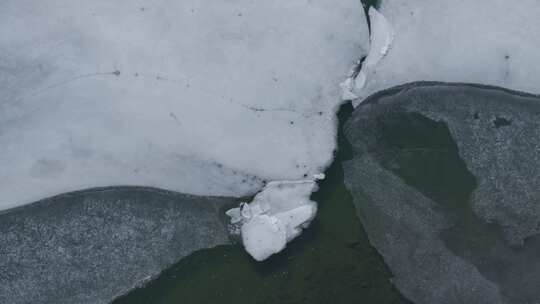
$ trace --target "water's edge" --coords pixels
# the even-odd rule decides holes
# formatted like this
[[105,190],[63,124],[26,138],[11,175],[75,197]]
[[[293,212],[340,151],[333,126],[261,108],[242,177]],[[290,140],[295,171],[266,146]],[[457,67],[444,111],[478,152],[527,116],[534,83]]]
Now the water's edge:
[[307,230],[282,252],[261,263],[253,261],[245,252],[240,244],[220,246],[195,252],[165,271],[156,279],[115,300],[114,303],[209,303],[213,302],[274,303],[351,303],[360,301],[371,303],[407,303],[390,282],[392,276],[379,254],[370,244],[355,211],[350,193],[345,189],[341,162],[351,158],[351,149],[342,132],[343,123],[350,117],[353,109],[351,103],[346,103],[339,111],[338,147],[335,160],[326,172],[327,178],[320,182],[318,191],[311,196],[319,205],[318,216]]

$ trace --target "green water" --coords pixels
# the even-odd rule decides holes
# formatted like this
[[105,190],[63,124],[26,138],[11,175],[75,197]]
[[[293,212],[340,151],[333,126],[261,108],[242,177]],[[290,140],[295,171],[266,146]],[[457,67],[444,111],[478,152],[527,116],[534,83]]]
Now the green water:
[[445,122],[432,120],[418,113],[402,113],[395,115],[386,115],[385,124],[381,125],[381,134],[378,145],[381,164],[398,176],[405,182],[439,204],[449,215],[461,220],[470,219],[472,212],[470,205],[470,197],[477,184],[475,177],[469,171],[465,163],[459,154],[458,147],[452,136],[448,127]]
[[[340,135],[336,162],[327,171],[327,177],[320,185],[320,190],[311,197],[319,204],[318,216],[306,231],[282,252],[261,263],[255,262],[248,256],[240,245],[223,246],[194,253],[164,272],[155,280],[144,287],[133,291],[113,303],[129,303],[258,303],[406,303],[390,282],[391,274],[376,251],[371,247],[361,224],[357,218],[351,197],[344,185],[341,161],[350,157],[350,148]],[[352,107],[348,105],[343,107],[339,114],[341,123],[351,114]]]

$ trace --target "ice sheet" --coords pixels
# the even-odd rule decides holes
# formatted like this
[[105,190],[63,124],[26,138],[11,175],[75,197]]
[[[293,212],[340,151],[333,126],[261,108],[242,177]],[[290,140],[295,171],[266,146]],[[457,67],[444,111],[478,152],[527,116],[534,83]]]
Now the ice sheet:
[[354,0],[275,1],[257,2],[245,0],[221,1],[185,0],[112,1],[52,0],[5,0],[0,2],[0,164],[0,210],[64,192],[101,186],[122,185],[150,186],[194,194],[240,196],[256,192],[268,180],[295,180],[322,172],[331,160],[335,145],[336,123],[335,112],[340,102],[338,86],[355,60],[366,53],[368,42],[367,27],[360,1]]

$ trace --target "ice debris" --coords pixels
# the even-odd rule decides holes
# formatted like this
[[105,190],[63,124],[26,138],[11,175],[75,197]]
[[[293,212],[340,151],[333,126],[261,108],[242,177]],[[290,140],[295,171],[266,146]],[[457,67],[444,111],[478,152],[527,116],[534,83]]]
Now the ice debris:
[[[264,189],[256,195],[251,203],[241,203],[239,207],[228,210],[226,214],[231,218],[231,223],[237,233],[241,234],[243,244],[247,252],[257,261],[261,261],[284,249],[287,243],[301,234],[303,228],[307,228],[317,211],[317,204],[310,199],[310,194],[318,189],[315,181],[307,179],[296,181],[276,181],[268,183]],[[323,179],[325,174],[319,174],[316,179]]]

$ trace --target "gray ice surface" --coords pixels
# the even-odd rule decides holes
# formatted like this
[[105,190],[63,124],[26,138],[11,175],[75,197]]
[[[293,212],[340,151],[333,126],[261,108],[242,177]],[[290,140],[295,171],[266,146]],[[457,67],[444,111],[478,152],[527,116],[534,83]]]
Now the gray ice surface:
[[166,268],[194,251],[230,243],[221,210],[234,203],[235,199],[187,195],[148,188],[126,187],[116,187],[90,190],[61,195],[0,213],[0,303],[107,303],[157,275]]
[[[539,303],[540,295],[537,284],[540,280],[540,130],[540,98],[523,93],[479,85],[436,83],[413,83],[376,93],[356,108],[346,126],[346,135],[353,148],[353,158],[344,164],[346,184],[353,195],[358,214],[373,244],[379,251],[395,276],[394,282],[403,294],[416,303]],[[389,140],[387,134],[399,134],[396,138]]]

